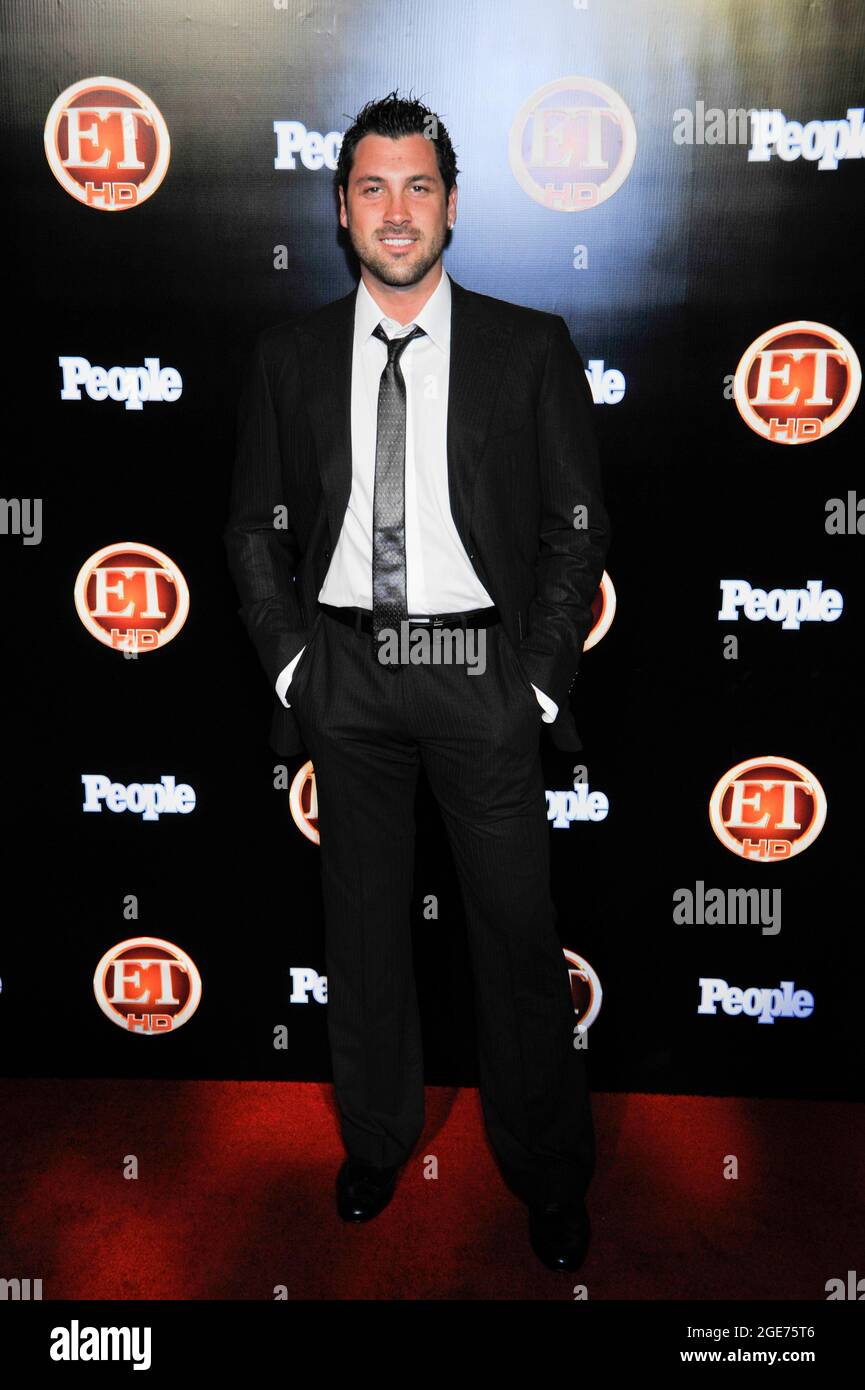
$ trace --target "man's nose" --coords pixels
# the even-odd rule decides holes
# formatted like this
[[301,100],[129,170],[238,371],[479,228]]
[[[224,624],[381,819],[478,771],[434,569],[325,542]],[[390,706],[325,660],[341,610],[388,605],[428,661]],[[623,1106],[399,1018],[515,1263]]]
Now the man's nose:
[[392,198],[386,209],[384,220],[386,224],[394,226],[402,226],[410,220],[408,212],[405,208],[401,198]]

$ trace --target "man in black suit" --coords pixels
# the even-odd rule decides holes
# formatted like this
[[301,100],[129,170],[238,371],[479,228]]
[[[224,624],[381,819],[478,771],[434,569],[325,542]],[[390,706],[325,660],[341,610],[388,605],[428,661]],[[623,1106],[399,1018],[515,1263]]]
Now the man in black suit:
[[[568,705],[608,545],[588,382],[563,318],[468,291],[445,273],[441,254],[457,213],[456,159],[447,131],[428,108],[393,94],[364,108],[343,140],[336,177],[341,220],[361,264],[361,282],[350,295],[259,335],[244,391],[226,545],[245,623],[278,701],[270,741],[284,755],[307,749],[315,770],[324,903],[329,1035],[346,1158],[337,1179],[337,1209],[346,1220],[367,1220],[383,1208],[424,1127],[423,1067],[408,918],[414,857],[414,793],[421,763],[442,812],[463,894],[476,998],[481,1097],[487,1133],[506,1181],[528,1203],[531,1246],[549,1268],[578,1267],[590,1241],[584,1196],[594,1170],[595,1145],[584,1063],[573,1044],[574,1012],[549,884],[549,841],[539,744],[542,721],[560,749],[581,747]],[[384,644],[391,634],[440,631],[464,638],[463,665],[444,660],[388,661]]]

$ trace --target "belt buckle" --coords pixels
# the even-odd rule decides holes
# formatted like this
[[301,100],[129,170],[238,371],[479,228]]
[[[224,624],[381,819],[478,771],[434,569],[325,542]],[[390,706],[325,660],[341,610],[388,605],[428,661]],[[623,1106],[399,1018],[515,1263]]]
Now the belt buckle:
[[409,616],[407,620],[411,624],[421,625],[433,628],[446,628],[457,622],[465,629],[467,622],[467,612],[459,612],[449,615],[425,615]]

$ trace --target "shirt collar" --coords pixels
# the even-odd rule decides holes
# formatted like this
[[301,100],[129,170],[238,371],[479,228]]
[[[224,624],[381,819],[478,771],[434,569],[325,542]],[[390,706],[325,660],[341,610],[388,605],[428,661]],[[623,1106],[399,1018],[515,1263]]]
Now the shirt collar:
[[[450,348],[451,290],[449,277],[443,266],[439,283],[413,321],[414,325],[421,327],[437,347],[445,352]],[[391,337],[397,330],[400,334],[408,330],[410,325],[398,325],[384,313],[374,299],[361,278],[358,287],[355,312],[355,342],[361,346],[366,343],[379,323],[383,323],[386,333]]]

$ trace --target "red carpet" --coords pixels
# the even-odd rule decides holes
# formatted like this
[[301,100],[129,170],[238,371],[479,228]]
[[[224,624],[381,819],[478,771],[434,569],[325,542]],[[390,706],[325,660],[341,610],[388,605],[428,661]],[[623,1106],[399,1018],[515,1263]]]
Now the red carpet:
[[[572,1299],[573,1284],[585,1283],[590,1299],[825,1299],[825,1280],[865,1269],[865,1115],[854,1104],[606,1094],[593,1095],[599,1160],[589,1199],[595,1239],[584,1269],[572,1275],[547,1271],[530,1251],[525,1208],[504,1185],[485,1138],[476,1091],[428,1088],[426,1133],[387,1210],[366,1226],[345,1226],[334,1212],[334,1178],[343,1155],[331,1087],[317,1083],[0,1080],[5,1121],[0,1138],[3,1208],[0,1220],[0,1277],[42,1278],[44,1299],[274,1299],[274,1288],[284,1285],[289,1299]],[[738,1157],[738,1180],[722,1176],[728,1154]],[[138,1160],[138,1180],[122,1176],[130,1154]],[[438,1178],[424,1179],[427,1155],[437,1158]]]

